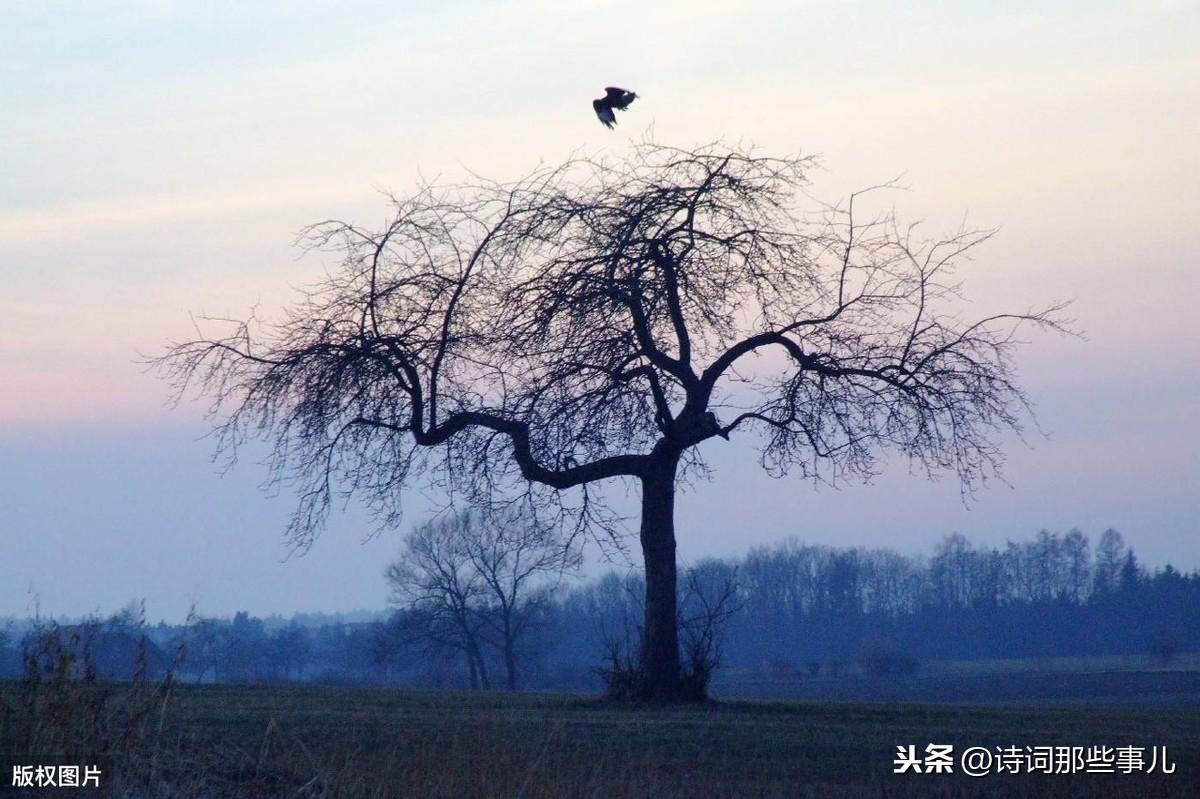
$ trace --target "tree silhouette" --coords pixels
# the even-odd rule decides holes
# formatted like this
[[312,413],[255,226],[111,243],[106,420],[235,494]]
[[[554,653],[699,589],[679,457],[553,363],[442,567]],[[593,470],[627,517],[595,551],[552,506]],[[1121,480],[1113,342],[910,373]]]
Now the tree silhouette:
[[391,602],[407,612],[397,619],[402,637],[412,640],[422,640],[463,654],[466,659],[472,689],[490,687],[487,666],[482,650],[482,629],[484,622],[477,612],[479,604],[486,599],[487,589],[480,575],[473,567],[465,543],[464,527],[469,518],[449,517],[426,522],[414,528],[408,537],[403,555],[385,568],[385,576],[392,592]]
[[518,481],[530,506],[592,531],[609,523],[594,484],[617,477],[634,481],[641,489],[640,541],[647,580],[641,656],[643,696],[665,702],[683,698],[677,619],[674,505],[677,487],[703,465],[697,444],[755,429],[762,435],[762,465],[770,472],[830,480],[876,473],[881,450],[894,449],[928,471],[951,470],[968,488],[993,475],[1002,463],[995,431],[1020,428],[1029,404],[1013,379],[1011,359],[1020,325],[1062,328],[1061,306],[964,322],[955,312],[954,267],[992,233],[967,230],[926,242],[888,213],[862,219],[863,194],[808,215],[796,205],[812,161],[799,157],[772,158],[718,144],[687,150],[646,142],[622,158],[578,159],[509,184],[486,181],[447,187],[427,185],[394,203],[394,219],[377,232],[335,220],[312,226],[303,237],[308,246],[338,253],[342,263],[273,325],[237,320],[229,334],[179,343],[159,363],[183,393],[191,383],[214,399],[220,449],[231,449],[253,436],[271,442],[275,478],[297,482],[301,497],[289,531],[301,546],[318,530],[336,491],[362,496],[386,524],[396,522],[403,488],[420,476],[484,501]]
[[402,608],[400,633],[461,651],[466,657],[473,688],[477,686],[477,675],[488,688],[481,641],[492,642],[502,655],[508,690],[517,689],[517,648],[563,574],[580,566],[580,553],[523,513],[511,512],[487,514],[458,513],[417,526],[410,534],[401,557],[387,567],[384,574],[392,590],[392,602]]

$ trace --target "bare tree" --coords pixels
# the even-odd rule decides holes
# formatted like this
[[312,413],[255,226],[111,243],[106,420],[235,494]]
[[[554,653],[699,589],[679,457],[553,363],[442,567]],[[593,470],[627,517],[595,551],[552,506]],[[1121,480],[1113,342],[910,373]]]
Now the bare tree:
[[410,536],[403,556],[384,572],[393,590],[393,602],[410,612],[409,627],[417,636],[465,652],[474,687],[477,673],[487,688],[487,671],[481,648],[484,641],[492,642],[503,658],[508,689],[517,688],[517,649],[538,608],[543,604],[564,573],[577,569],[582,559],[577,547],[556,537],[554,529],[539,524],[526,513],[510,511],[489,513],[462,513],[416,527]]
[[217,619],[200,616],[193,609],[189,615],[176,647],[182,647],[186,653],[183,665],[193,674],[195,682],[202,683],[206,676],[218,666],[223,648],[223,633]]
[[1121,568],[1129,550],[1119,532],[1109,527],[1102,534],[1096,549],[1093,573],[1093,594],[1102,595],[1114,592],[1119,588]]
[[517,647],[539,609],[545,604],[558,581],[566,572],[577,570],[581,563],[581,553],[570,542],[558,540],[553,530],[541,525],[527,513],[511,512],[467,516],[457,528],[462,535],[463,549],[482,587],[485,604],[475,610],[496,639],[504,660],[507,688],[514,690],[517,686]]
[[1091,555],[1088,539],[1079,529],[1073,528],[1064,535],[1062,541],[1062,549],[1065,560],[1064,593],[1066,597],[1076,604],[1082,604],[1087,600],[1091,586]]
[[402,621],[407,638],[423,640],[462,654],[466,660],[472,689],[490,687],[487,668],[481,648],[480,629],[482,623],[477,612],[477,604],[482,599],[485,589],[479,575],[472,566],[460,530],[462,518],[450,517],[425,523],[414,528],[408,537],[403,555],[385,569],[385,576],[392,590],[391,602],[407,611]]
[[286,681],[301,680],[311,652],[311,640],[307,629],[293,621],[287,626],[277,630],[268,636],[268,659],[273,675],[273,679]]
[[679,484],[704,471],[698,444],[753,429],[762,435],[762,464],[774,476],[790,471],[823,481],[874,474],[883,449],[893,449],[928,471],[955,471],[966,490],[995,474],[1003,461],[994,433],[1020,428],[1029,404],[1013,377],[1012,358],[1020,326],[1062,327],[1060,307],[965,321],[956,313],[955,267],[992,233],[966,229],[926,242],[888,213],[863,217],[864,194],[808,214],[797,205],[811,161],[801,157],[772,158],[718,144],[685,151],[649,142],[634,146],[626,158],[573,161],[514,182],[423,188],[408,198],[395,198],[394,220],[377,232],[336,220],[315,225],[305,235],[307,245],[336,252],[342,263],[274,325],[235,321],[229,333],[176,344],[159,363],[182,391],[193,383],[214,400],[220,447],[227,450],[254,436],[272,443],[276,479],[295,479],[302,495],[289,531],[300,546],[312,541],[337,490],[359,495],[389,523],[399,514],[400,488],[421,476],[482,498],[519,480],[530,506],[593,532],[608,522],[593,484],[619,477],[641,486],[640,540],[646,578],[642,693],[663,702],[681,698],[682,678],[676,608],[675,496]]

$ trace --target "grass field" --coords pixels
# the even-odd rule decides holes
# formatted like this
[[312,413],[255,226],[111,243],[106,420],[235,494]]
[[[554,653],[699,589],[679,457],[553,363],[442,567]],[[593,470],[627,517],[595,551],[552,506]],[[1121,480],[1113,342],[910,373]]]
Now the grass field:
[[1028,670],[990,673],[923,673],[891,679],[873,678],[855,675],[835,679],[825,678],[795,680],[781,679],[742,679],[723,677],[713,683],[713,694],[719,697],[810,702],[835,701],[854,701],[900,703],[962,703],[1023,706],[1120,706],[1200,709],[1200,671],[1138,671],[1124,670],[1077,672]]
[[[595,797],[670,796],[707,797],[972,796],[1200,797],[1200,710],[990,708],[928,705],[728,702],[670,709],[617,706],[571,695],[423,693],[368,688],[175,686],[151,713],[125,720],[143,727],[110,760],[118,779],[108,786],[134,796],[308,796],[385,797],[396,796]],[[994,775],[973,779],[960,774],[892,774],[896,745],[946,743],[957,746],[1165,746],[1177,767],[1175,774]],[[18,721],[18,684],[0,685],[10,731]]]
[[1200,653],[1181,653],[1165,664],[1149,656],[1103,656],[997,660],[925,661],[914,673],[888,677],[872,676],[852,663],[842,676],[830,677],[827,672],[814,676],[765,670],[723,669],[716,674],[710,692],[720,698],[811,702],[844,701],[921,704],[936,703],[1054,707],[1075,706],[1200,709]]

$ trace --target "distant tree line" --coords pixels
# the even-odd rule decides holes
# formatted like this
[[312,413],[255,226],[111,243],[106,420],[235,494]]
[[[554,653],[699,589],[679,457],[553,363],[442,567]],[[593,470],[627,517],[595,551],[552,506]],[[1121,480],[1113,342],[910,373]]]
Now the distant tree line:
[[753,551],[738,564],[746,611],[730,625],[728,662],[749,665],[757,659],[784,664],[803,664],[815,661],[851,662],[878,646],[890,647],[920,659],[1034,658],[1038,657],[1157,653],[1163,659],[1178,650],[1200,650],[1200,628],[1193,609],[1200,606],[1200,573],[1184,574],[1169,565],[1152,572],[1145,570],[1117,531],[1105,530],[1093,551],[1087,536],[1075,529],[1061,535],[1043,530],[1030,541],[1008,543],[1004,548],[974,547],[961,535],[948,536],[928,559],[903,556],[889,550],[840,549],[789,542]]
[[[794,539],[752,550],[741,559],[706,559],[683,572],[680,606],[685,645],[729,669],[780,672],[796,676],[836,676],[852,667],[880,674],[910,670],[922,661],[1140,654],[1167,663],[1180,651],[1200,651],[1200,572],[1183,573],[1170,565],[1148,571],[1116,530],[1105,530],[1094,547],[1083,533],[1073,529],[1065,534],[1042,531],[1030,540],[997,547],[974,546],[961,535],[948,536],[929,557],[905,556],[890,550],[806,545]],[[316,615],[261,619],[240,611],[231,619],[193,617],[185,625],[147,624],[129,608],[108,620],[56,625],[69,638],[87,642],[87,657],[102,679],[129,679],[136,667],[159,673],[173,666],[178,679],[199,682],[301,682],[389,684],[429,688],[489,687],[484,674],[505,674],[504,685],[522,688],[599,690],[605,665],[635,639],[642,614],[643,583],[638,572],[569,585],[542,580],[525,601],[482,586],[470,586],[474,637],[467,649],[447,607],[427,600],[400,603],[396,611],[352,620]],[[18,676],[30,647],[46,625],[14,620],[0,626],[0,676]],[[714,639],[703,627],[689,640],[688,625],[710,608],[717,596],[723,625]],[[413,634],[430,628],[441,632],[440,647]]]

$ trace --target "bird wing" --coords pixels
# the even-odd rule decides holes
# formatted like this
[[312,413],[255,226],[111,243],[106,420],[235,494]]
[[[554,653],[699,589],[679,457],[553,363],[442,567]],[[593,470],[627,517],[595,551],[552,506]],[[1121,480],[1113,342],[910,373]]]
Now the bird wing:
[[625,95],[629,93],[627,90],[617,87],[605,87],[606,99],[610,101],[620,101]]
[[600,122],[610,129],[617,122],[612,108],[603,100],[593,100],[593,106],[594,110]]

